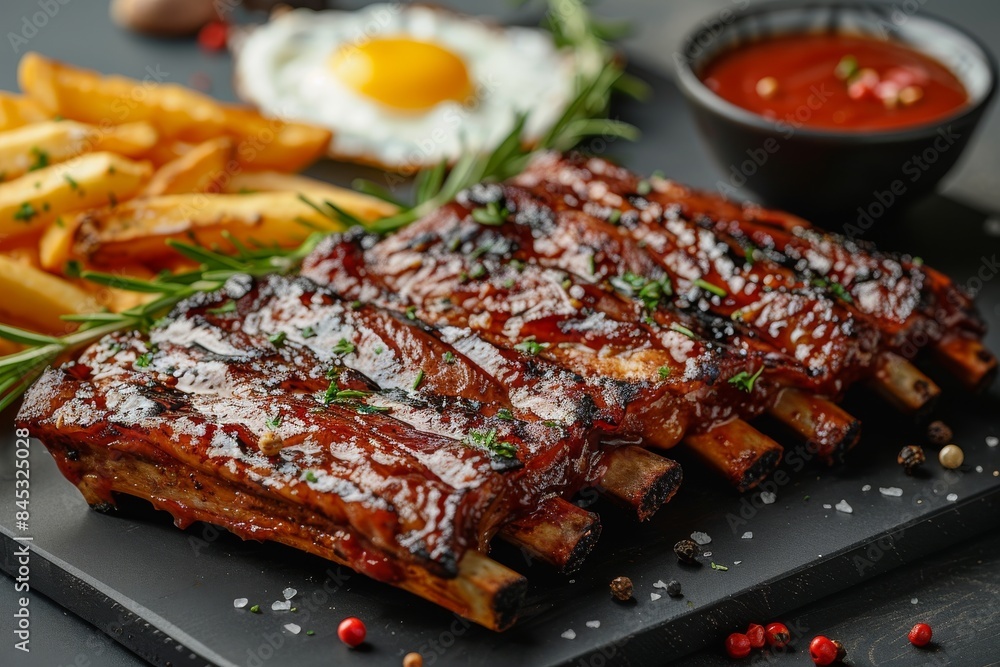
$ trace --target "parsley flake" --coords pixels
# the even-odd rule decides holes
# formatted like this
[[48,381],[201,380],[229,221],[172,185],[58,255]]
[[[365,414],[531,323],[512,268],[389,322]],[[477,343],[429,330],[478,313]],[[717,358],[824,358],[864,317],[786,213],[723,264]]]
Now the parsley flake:
[[752,392],[755,382],[764,370],[763,364],[755,373],[751,374],[746,371],[742,371],[728,380],[729,383],[748,393]]
[[356,348],[354,344],[342,337],[333,348],[332,352],[336,355],[343,356],[351,354],[355,352]]
[[502,441],[498,440],[497,429],[492,429],[488,431],[470,431],[467,436],[467,443],[485,450],[496,456],[503,458],[514,458],[516,455],[516,445],[508,441]]
[[503,224],[510,215],[510,211],[496,202],[488,202],[485,207],[477,208],[472,211],[472,216],[475,221],[481,224],[493,226],[497,226]]
[[530,356],[536,356],[545,349],[549,347],[549,343],[540,343],[534,340],[529,339],[515,345],[513,348]]

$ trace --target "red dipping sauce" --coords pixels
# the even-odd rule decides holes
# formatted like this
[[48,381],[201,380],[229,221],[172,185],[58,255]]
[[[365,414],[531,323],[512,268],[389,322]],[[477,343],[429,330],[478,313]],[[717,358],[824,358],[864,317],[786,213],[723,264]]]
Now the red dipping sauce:
[[765,117],[820,129],[856,131],[896,129],[928,123],[950,115],[967,103],[969,98],[964,86],[950,70],[933,58],[900,44],[861,36],[842,34],[794,34],[743,45],[712,60],[701,73],[701,80],[719,96],[736,105]]

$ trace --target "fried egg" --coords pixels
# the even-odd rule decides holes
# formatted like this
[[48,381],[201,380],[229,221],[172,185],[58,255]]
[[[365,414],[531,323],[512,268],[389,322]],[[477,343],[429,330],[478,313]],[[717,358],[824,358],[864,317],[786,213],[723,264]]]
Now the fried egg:
[[445,10],[421,6],[377,4],[356,12],[292,10],[251,31],[236,52],[236,86],[241,96],[269,115],[321,125],[333,131],[329,156],[406,171],[460,158],[467,151],[483,152],[494,147],[510,132],[519,113],[527,114],[525,137],[529,142],[542,136],[561,116],[575,95],[577,65],[572,52],[556,48],[551,35],[539,29],[494,26]]

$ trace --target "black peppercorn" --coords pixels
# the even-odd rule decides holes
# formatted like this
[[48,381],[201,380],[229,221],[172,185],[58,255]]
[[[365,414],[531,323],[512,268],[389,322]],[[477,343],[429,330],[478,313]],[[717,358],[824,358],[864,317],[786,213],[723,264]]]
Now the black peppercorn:
[[917,445],[907,445],[901,449],[897,457],[897,462],[902,466],[907,475],[912,475],[915,468],[921,465],[926,461],[923,449]]
[[610,589],[613,597],[620,601],[626,601],[632,598],[633,594],[633,583],[628,577],[620,576],[613,579],[610,584]]
[[690,564],[697,563],[696,559],[699,554],[699,547],[691,540],[685,539],[676,543],[674,547],[674,552],[680,562]]
[[667,585],[666,589],[667,593],[670,597],[681,597],[681,584],[676,580],[671,580]]
[[932,445],[943,446],[949,444],[953,438],[953,431],[943,422],[939,420],[930,423],[927,428],[927,439]]

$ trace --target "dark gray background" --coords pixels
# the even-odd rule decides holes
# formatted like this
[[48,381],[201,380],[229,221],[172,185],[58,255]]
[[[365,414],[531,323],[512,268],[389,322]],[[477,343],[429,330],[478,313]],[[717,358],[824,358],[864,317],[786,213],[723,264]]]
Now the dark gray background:
[[[1000,582],[997,555],[1000,541],[989,536],[824,601],[796,615],[796,619],[844,638],[865,637],[875,643],[881,627],[893,628],[893,618],[905,612],[911,598],[934,597],[942,608],[952,610],[956,616],[980,619],[964,640],[973,652],[963,653],[959,645],[943,657],[952,664],[987,664],[985,647],[998,644],[991,636],[998,628],[994,599]],[[188,41],[151,40],[114,29],[108,24],[105,3],[71,0],[30,39],[28,48],[80,65],[142,78],[149,66],[166,73],[169,81],[187,84],[198,78],[211,80],[211,94],[227,99],[232,97],[227,56],[204,54]],[[81,656],[92,665],[138,665],[134,657],[98,631],[34,593],[32,600],[34,638],[31,659],[12,651],[7,635],[0,637],[0,665],[70,665]],[[723,8],[743,3],[714,0],[663,2],[623,0],[598,4],[598,13],[633,20],[638,32],[626,42],[631,55],[637,62],[670,73],[673,53],[684,31]],[[986,212],[1000,209],[1000,107],[990,110],[975,140],[960,164],[943,185],[942,192]],[[705,158],[687,123],[676,123],[677,130],[660,133],[663,161],[651,164],[648,151],[636,167],[647,171],[663,164],[684,164],[683,171],[673,170],[668,175],[696,185],[712,186],[717,173]],[[986,0],[930,0],[922,5],[927,11],[939,13],[972,30],[996,50],[1000,24],[1000,4]],[[0,21],[5,36],[0,48],[0,89],[15,89],[17,59],[5,33],[21,31],[23,19],[41,10],[36,0],[5,0],[0,7]],[[505,20],[524,20],[534,15],[531,9],[512,11],[503,2],[451,2],[442,3],[471,11],[491,11]],[[9,619],[15,602],[10,582],[0,581],[0,616]],[[692,664],[726,664],[713,651],[691,660]],[[665,123],[686,112],[674,107],[662,110]],[[788,664],[808,664],[806,655],[787,657]]]

